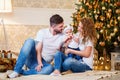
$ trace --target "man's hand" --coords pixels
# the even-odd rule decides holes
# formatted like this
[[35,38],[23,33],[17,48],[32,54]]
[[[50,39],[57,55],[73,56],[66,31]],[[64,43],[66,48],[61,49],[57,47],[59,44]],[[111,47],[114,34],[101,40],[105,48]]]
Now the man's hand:
[[38,71],[40,71],[43,66],[42,62],[41,64],[38,64],[35,69]]

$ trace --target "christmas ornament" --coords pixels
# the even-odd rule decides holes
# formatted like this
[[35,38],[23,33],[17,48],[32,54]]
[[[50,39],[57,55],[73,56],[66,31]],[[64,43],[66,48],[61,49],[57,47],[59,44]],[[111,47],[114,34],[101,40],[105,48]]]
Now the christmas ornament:
[[101,46],[105,46],[105,42],[101,42],[99,43]]
[[112,38],[115,34],[116,33],[110,33],[110,35]]
[[116,41],[112,44],[114,44],[114,46],[118,46],[118,43]]
[[96,10],[94,10],[94,14],[96,14]]
[[111,69],[111,62],[109,57],[107,56],[105,65],[105,69],[106,71],[110,71]]
[[110,28],[110,24],[107,24],[107,27]]
[[101,28],[100,33],[103,33],[105,31],[102,29]]
[[104,5],[102,8],[102,10],[105,10],[106,9]]
[[119,42],[120,40],[120,36],[119,35],[117,39],[118,39]]
[[120,21],[120,16],[118,16],[118,20]]
[[120,6],[120,1],[115,4],[118,6]]
[[106,14],[107,18],[111,19],[109,18],[111,18],[111,13],[107,12]]
[[98,15],[96,13],[95,17],[96,21],[98,19]]
[[105,17],[101,15],[100,18],[101,21],[104,21]]
[[99,39],[100,35],[98,33],[97,35],[97,39]]
[[118,30],[117,28],[114,28],[114,31],[115,33],[119,31]]
[[118,22],[115,18],[114,23],[115,26],[116,24],[117,26]]
[[98,70],[104,70],[104,65],[105,65],[104,61],[104,57],[100,57],[99,60],[98,66]]
[[111,40],[111,36],[106,36],[107,41],[110,41]]
[[113,19],[111,19],[110,22],[110,26],[113,26]]
[[110,9],[108,9],[108,12],[111,13],[113,11]]
[[100,14],[100,12],[101,11],[97,10],[97,14]]
[[116,12],[118,14],[120,14],[120,9],[117,9]]

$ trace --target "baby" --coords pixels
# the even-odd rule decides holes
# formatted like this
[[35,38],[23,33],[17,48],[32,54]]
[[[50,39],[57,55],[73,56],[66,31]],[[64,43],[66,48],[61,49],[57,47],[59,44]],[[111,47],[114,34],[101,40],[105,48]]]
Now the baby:
[[[76,50],[80,50],[78,44],[79,46],[79,37],[77,35],[73,34],[73,27],[69,25],[67,25],[64,30],[65,31],[63,31],[66,36],[68,36],[72,35],[70,42],[68,44],[68,48]],[[69,52],[68,57],[76,58],[77,60],[82,59],[82,57],[71,53],[70,54]]]

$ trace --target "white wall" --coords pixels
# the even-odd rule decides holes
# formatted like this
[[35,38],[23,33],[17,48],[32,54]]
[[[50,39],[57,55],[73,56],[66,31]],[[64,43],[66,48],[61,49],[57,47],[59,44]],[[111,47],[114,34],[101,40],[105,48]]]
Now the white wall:
[[49,9],[45,8],[47,9],[43,8],[27,8],[15,7],[13,11],[13,13],[9,14],[4,14],[4,23],[7,24],[16,24],[31,25],[49,25],[49,20],[50,16],[52,16],[54,14],[59,14],[63,17],[65,24],[70,24],[72,21],[72,17],[71,19],[72,14],[74,11],[74,9]]

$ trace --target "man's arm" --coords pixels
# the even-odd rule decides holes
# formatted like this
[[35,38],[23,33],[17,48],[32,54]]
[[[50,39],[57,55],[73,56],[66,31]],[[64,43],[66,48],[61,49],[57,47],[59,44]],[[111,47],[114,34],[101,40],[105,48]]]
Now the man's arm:
[[43,66],[42,62],[42,58],[41,54],[42,50],[42,42],[39,42],[36,47],[36,51],[37,55],[38,66],[36,68],[37,71],[40,71],[42,66]]

